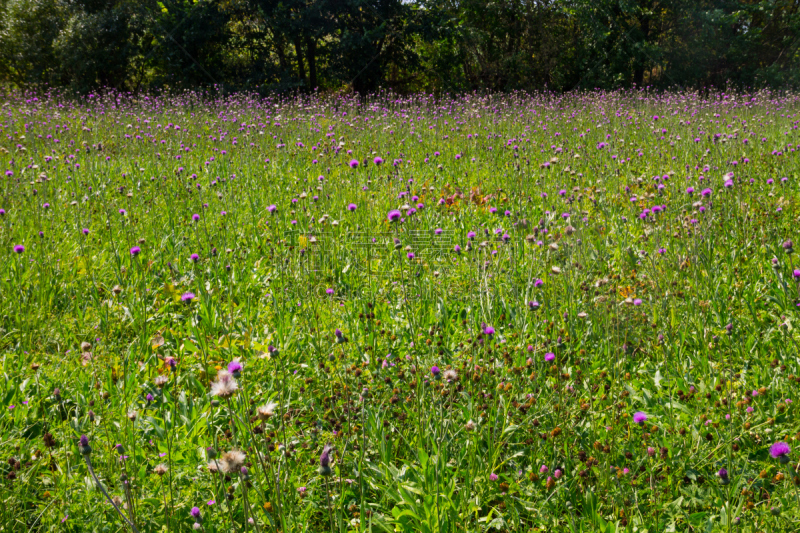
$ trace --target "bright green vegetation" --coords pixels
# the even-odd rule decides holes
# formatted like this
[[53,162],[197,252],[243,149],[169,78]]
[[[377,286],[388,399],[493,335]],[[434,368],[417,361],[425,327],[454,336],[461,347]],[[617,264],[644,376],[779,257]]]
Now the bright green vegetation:
[[[111,93],[76,102],[57,96],[6,95],[0,123],[0,337],[0,501],[0,531],[132,531],[191,531],[519,531],[796,531],[800,522],[796,452],[769,447],[781,441],[797,448],[799,268],[791,240],[799,240],[798,99],[794,94],[599,93],[533,96],[294,99],[188,94],[147,98]],[[125,519],[98,489],[98,480]]]

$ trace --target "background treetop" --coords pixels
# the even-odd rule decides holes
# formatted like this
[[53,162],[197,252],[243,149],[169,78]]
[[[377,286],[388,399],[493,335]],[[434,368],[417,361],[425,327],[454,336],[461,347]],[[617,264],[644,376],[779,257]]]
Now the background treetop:
[[102,87],[124,90],[177,89],[216,85],[228,90],[288,91],[353,90],[362,93],[390,87],[396,91],[455,92],[477,90],[556,90],[627,87],[794,86],[800,77],[800,0],[293,0],[0,0],[0,81],[8,85],[68,87],[82,93]]

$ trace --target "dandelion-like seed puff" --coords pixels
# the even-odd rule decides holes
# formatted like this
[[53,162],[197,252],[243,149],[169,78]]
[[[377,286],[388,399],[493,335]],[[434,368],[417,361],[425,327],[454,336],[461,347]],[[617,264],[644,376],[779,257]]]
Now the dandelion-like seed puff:
[[257,417],[261,420],[265,420],[271,418],[274,414],[276,406],[277,408],[277,403],[274,402],[270,402],[266,404],[258,407],[256,411],[257,411]]
[[211,395],[226,399],[231,398],[238,388],[238,383],[231,373],[226,370],[220,370],[217,375],[217,379],[211,384]]
[[227,474],[238,473],[240,472],[246,457],[244,453],[238,450],[232,450],[225,453],[220,460],[220,465],[223,472]]

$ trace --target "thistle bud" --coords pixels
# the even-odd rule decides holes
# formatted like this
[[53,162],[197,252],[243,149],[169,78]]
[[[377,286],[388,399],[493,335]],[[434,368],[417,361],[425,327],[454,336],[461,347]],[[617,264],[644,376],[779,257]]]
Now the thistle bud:
[[92,449],[89,443],[88,437],[85,435],[80,436],[79,446],[80,452],[83,456],[88,457],[92,453]]
[[318,471],[320,475],[325,476],[329,476],[333,473],[330,467],[330,455],[332,448],[330,444],[326,444],[320,457],[320,465]]

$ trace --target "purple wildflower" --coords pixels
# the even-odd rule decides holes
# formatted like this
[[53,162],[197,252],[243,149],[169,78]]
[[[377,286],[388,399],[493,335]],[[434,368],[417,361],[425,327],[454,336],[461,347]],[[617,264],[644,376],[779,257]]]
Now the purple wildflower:
[[227,366],[228,372],[232,374],[234,377],[238,378],[243,368],[242,364],[238,361],[235,360],[230,362]]
[[780,441],[775,443],[770,447],[769,452],[771,456],[775,459],[779,459],[782,464],[785,464],[789,462],[789,458],[788,456],[791,452],[790,446],[786,442]]

